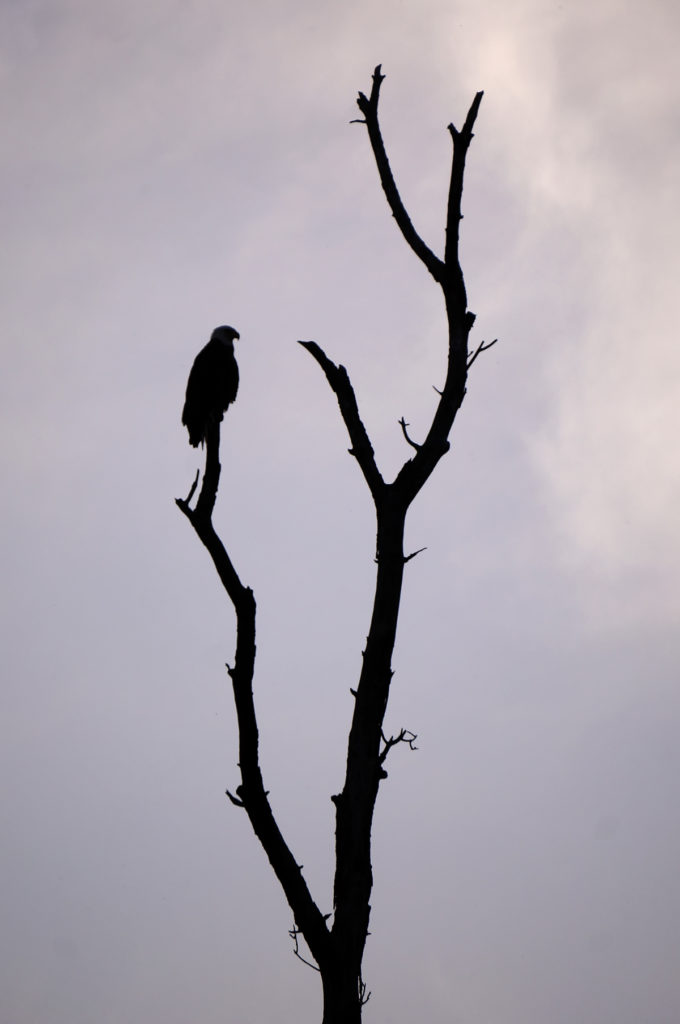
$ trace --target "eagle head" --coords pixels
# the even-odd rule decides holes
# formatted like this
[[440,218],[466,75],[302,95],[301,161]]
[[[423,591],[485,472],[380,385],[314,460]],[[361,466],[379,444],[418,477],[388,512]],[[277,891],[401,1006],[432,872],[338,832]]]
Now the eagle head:
[[239,339],[240,337],[239,332],[230,326],[219,326],[213,330],[211,337],[211,341],[221,341],[227,343],[233,342],[234,339]]

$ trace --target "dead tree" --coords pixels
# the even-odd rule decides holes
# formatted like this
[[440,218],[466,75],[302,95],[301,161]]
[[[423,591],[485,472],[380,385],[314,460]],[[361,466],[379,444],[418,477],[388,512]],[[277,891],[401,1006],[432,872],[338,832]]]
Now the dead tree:
[[198,485],[198,474],[188,498],[176,500],[208,551],[236,613],[237,635],[233,667],[229,667],[238,722],[240,783],[229,799],[244,809],[282,887],[295,919],[292,934],[298,955],[298,934],[303,936],[320,973],[323,990],[323,1024],[359,1024],[367,993],[362,977],[362,962],[369,924],[372,883],[371,832],[373,815],[386,757],[396,743],[414,744],[414,735],[405,731],[387,739],[382,729],[393,672],[391,664],[396,635],[404,568],[413,555],[403,552],[405,518],[410,505],[450,446],[448,437],[465,394],[468,371],[477,356],[495,342],[481,343],[471,352],[468,339],[476,316],[468,310],[464,280],[459,258],[459,232],[465,161],[483,93],[476,94],[461,130],[449,124],[453,153],[446,219],[446,239],[443,260],[433,252],[416,231],[403,204],[388,161],[379,126],[378,107],[382,76],[380,64],[374,71],[370,96],[360,93],[357,101],[370,141],[385,196],[403,237],[442,289],[448,321],[448,359],[446,377],[427,436],[419,443],[410,438],[403,418],[400,426],[413,453],[389,484],[380,473],[346,368],[335,364],[315,341],[299,342],[320,365],[335,396],[351,442],[350,453],[355,457],[375,504],[377,527],[375,597],[359,680],[353,693],[355,702],[348,742],[346,774],[342,792],[331,797],[336,813],[334,898],[333,915],[324,915],[310,893],[301,869],[276,823],[262,777],[258,753],[258,729],[253,697],[256,603],[252,590],[243,584],[224,545],[213,526],[212,518],[219,482],[219,423],[210,428],[206,442],[206,467],[198,500],[192,509],[191,502]]

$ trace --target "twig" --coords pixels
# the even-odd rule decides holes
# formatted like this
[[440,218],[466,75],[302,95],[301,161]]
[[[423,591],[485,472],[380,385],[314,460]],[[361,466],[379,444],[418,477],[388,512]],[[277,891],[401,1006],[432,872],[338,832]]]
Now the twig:
[[488,343],[481,342],[475,351],[472,356],[470,356],[467,362],[467,367],[468,371],[480,353],[486,351],[496,344],[499,338],[495,338],[492,342]]
[[427,546],[417,550],[404,557],[404,563],[406,563],[415,557],[419,554],[427,550]]
[[367,993],[367,987],[363,980],[360,976],[359,985],[359,994],[360,1002],[361,1006],[365,1005],[369,1001],[371,994],[370,990]]
[[386,738],[381,730],[381,739],[385,745],[379,756],[379,764],[383,764],[390,750],[399,743],[406,743],[410,749],[414,751],[418,749],[415,745],[417,735],[406,729],[401,729],[398,735],[395,737]]
[[[200,469],[197,469],[195,478],[192,484],[188,495],[186,499],[184,499],[184,505],[189,506],[197,487],[199,481],[200,473]],[[179,504],[180,499],[177,499]]]
[[299,950],[298,934],[300,934],[300,930],[295,925],[288,933],[293,940],[294,944],[294,955],[305,964],[320,973],[320,968],[302,956]]
[[403,416],[399,421],[401,426],[404,437],[408,444],[412,447],[417,451],[421,449],[421,445],[413,441],[408,434],[407,428],[410,424],[406,422]]

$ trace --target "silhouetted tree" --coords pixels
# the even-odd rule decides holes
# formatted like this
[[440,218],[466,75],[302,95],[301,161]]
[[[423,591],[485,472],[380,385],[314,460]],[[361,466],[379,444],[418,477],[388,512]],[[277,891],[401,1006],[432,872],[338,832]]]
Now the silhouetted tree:
[[176,500],[208,551],[236,612],[237,632],[234,666],[229,668],[238,720],[240,783],[230,800],[244,809],[282,887],[294,916],[293,936],[297,953],[297,935],[302,934],[320,972],[323,989],[323,1024],[359,1024],[367,993],[362,977],[362,962],[368,930],[372,884],[371,831],[374,810],[387,754],[398,742],[412,745],[415,737],[403,729],[395,738],[383,735],[383,722],[388,701],[404,567],[413,554],[405,554],[403,543],[405,520],[410,505],[450,446],[448,437],[466,392],[467,373],[474,359],[494,342],[482,343],[471,353],[468,340],[476,316],[468,310],[465,283],[459,259],[459,231],[465,161],[483,93],[476,94],[460,131],[450,124],[453,152],[447,210],[444,258],[438,257],[417,233],[401,200],[384,147],[378,120],[378,103],[383,76],[380,65],[375,68],[370,95],[359,93],[357,102],[368,134],[386,199],[404,238],[442,290],[448,321],[448,360],[446,377],[428,434],[420,444],[409,437],[406,421],[401,420],[402,431],[413,452],[390,484],[381,476],[346,368],[331,361],[316,341],[299,342],[318,363],[336,397],[351,443],[351,449],[374,500],[377,520],[377,573],[373,609],[358,683],[348,743],[346,774],[342,791],[332,797],[336,812],[334,899],[333,915],[324,915],[312,897],[301,870],[275,820],[261,774],[258,753],[258,729],[253,697],[256,603],[252,590],[243,584],[224,545],[213,526],[212,517],[219,481],[219,421],[208,426],[206,441],[206,466],[196,507],[190,504],[198,484],[198,474],[188,498]]

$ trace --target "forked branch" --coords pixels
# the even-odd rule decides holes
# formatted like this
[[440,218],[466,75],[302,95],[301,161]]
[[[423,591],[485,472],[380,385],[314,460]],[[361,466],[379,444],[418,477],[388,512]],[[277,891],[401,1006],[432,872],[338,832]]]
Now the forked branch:
[[385,77],[379,64],[374,71],[370,96],[360,92],[357,102],[363,115],[380,178],[389,206],[406,241],[442,288],[448,320],[448,361],[446,379],[432,423],[424,441],[416,446],[401,423],[405,439],[415,450],[415,455],[403,465],[394,483],[405,502],[410,502],[422,487],[443,454],[449,450],[449,433],[466,392],[467,371],[479,352],[469,359],[468,338],[476,317],[467,308],[467,298],[464,278],[459,258],[459,233],[465,164],[483,94],[479,91],[473,99],[461,130],[456,129],[452,123],[447,126],[454,144],[448,195],[444,260],[439,259],[417,233],[405,208],[392,173],[385,149],[379,124],[378,109],[381,85]]
[[413,751],[419,749],[414,745],[417,738],[417,734],[402,728],[396,737],[386,737],[383,732],[381,736],[384,746],[379,757],[379,764],[384,764],[388,754],[393,747],[400,743],[405,743]]

